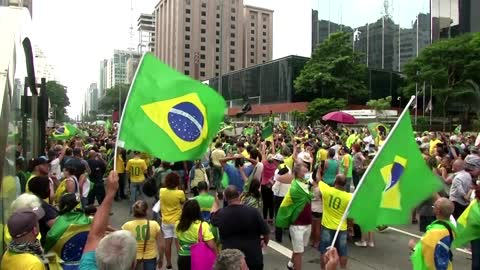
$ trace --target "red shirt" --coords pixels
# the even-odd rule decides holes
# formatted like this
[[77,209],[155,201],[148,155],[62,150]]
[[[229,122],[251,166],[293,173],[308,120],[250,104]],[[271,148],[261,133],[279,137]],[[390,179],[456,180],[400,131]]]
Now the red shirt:
[[262,175],[261,185],[266,185],[270,183],[269,181],[273,178],[276,168],[277,170],[277,166],[273,162],[271,163],[265,160],[265,161],[262,162],[264,166],[263,170]]
[[307,203],[304,207],[302,211],[296,220],[293,225],[310,225],[312,222],[312,212],[311,203]]

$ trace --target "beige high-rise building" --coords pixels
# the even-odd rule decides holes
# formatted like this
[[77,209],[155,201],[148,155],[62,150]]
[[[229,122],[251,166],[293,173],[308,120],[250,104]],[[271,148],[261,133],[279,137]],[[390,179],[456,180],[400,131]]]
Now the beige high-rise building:
[[[273,10],[250,6],[244,6],[242,0],[160,0],[155,9],[155,54],[163,61],[172,67],[196,79],[203,80],[218,76],[220,72],[220,58],[222,57],[222,74],[272,60],[273,20]],[[221,25],[221,5],[223,1],[223,27]],[[220,44],[224,49],[221,57],[220,53]],[[223,33],[219,34],[222,27]],[[223,43],[219,40],[223,37]]]

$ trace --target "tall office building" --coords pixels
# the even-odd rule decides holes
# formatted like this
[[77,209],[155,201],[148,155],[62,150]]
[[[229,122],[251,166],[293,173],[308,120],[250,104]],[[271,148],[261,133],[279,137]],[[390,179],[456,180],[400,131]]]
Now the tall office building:
[[224,0],[222,8],[216,0],[160,0],[155,9],[155,54],[163,61],[179,71],[198,79],[202,80],[218,76],[220,72],[224,73],[236,70],[267,61],[272,59],[273,11],[256,7],[243,5],[243,0]]
[[111,88],[120,83],[124,84],[128,83],[127,72],[127,61],[132,57],[140,57],[140,54],[137,52],[125,50],[114,50],[114,54],[111,58],[107,60],[105,89]]
[[87,91],[86,99],[87,97],[86,106],[87,106],[86,110],[87,114],[91,111],[96,111],[98,108],[98,104],[99,100],[98,93],[97,83],[91,83]]
[[154,14],[146,14],[142,13],[139,17],[137,21],[137,30],[139,34],[139,42],[137,46],[137,50],[141,53],[148,52],[154,52],[155,44],[155,19]]
[[107,85],[107,76],[108,60],[106,59],[100,61],[100,68],[98,85],[99,97],[100,98],[104,97],[106,93]]

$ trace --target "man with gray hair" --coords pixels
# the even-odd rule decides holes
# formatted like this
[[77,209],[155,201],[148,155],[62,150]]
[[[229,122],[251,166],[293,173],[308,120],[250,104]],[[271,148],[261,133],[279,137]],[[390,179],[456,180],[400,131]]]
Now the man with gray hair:
[[452,184],[450,189],[449,198],[453,203],[455,207],[453,214],[454,218],[458,219],[463,212],[467,207],[470,201],[470,190],[473,183],[472,179],[477,179],[480,174],[480,157],[474,155],[470,155],[465,158],[465,169],[456,173],[452,181]]
[[220,252],[217,257],[216,264],[215,262],[214,270],[249,270],[245,260],[245,256],[240,250],[236,249],[225,249]]
[[137,244],[136,240],[130,232],[123,230],[113,232],[104,237],[108,223],[109,215],[118,186],[118,175],[115,171],[111,171],[108,177],[107,184],[107,190],[105,198],[99,207],[95,215],[91,229],[89,233],[80,263],[80,270],[93,270],[98,269],[105,270],[109,269],[122,270],[130,270],[135,269],[137,248]]

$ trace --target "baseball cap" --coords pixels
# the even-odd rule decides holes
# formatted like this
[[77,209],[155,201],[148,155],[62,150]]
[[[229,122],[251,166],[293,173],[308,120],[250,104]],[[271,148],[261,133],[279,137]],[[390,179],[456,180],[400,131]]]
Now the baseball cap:
[[41,157],[35,158],[30,161],[30,167],[32,171],[36,166],[44,164],[48,164],[48,159],[46,157],[42,156]]
[[21,208],[14,212],[10,217],[7,224],[9,232],[14,239],[21,237],[28,233],[36,226],[38,222],[45,214],[44,210],[40,207],[36,207],[32,209],[28,208]]
[[284,157],[280,154],[276,154],[273,156],[273,160],[279,161],[280,162],[284,162]]

